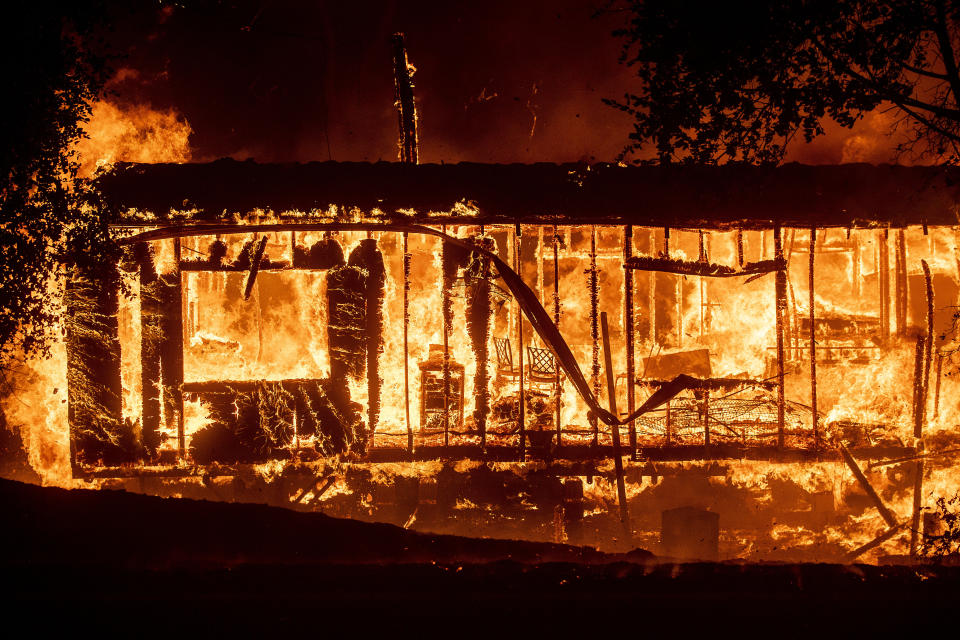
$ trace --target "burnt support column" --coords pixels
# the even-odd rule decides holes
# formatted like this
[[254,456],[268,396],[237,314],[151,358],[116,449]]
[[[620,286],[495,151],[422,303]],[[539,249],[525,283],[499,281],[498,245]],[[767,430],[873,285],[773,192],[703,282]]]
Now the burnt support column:
[[903,227],[897,230],[896,247],[896,329],[898,338],[906,335],[907,313],[907,279],[906,258],[905,235]]
[[167,430],[176,432],[178,454],[181,459],[185,457],[186,452],[183,419],[183,398],[182,387],[184,376],[183,341],[183,281],[180,269],[181,255],[180,238],[174,238],[174,270],[161,275],[162,299],[163,312],[161,324],[162,328],[161,359],[164,413]]
[[[918,455],[915,465],[915,471],[910,546],[910,556],[916,556],[918,551],[919,531],[922,508],[922,494],[924,467],[922,455],[924,450],[923,433],[927,410],[927,401],[929,393],[929,383],[933,354],[934,332],[934,303],[931,271],[926,261],[922,259],[921,264],[924,273],[927,309],[927,320],[926,335],[922,345],[923,352],[920,379],[915,382],[915,393],[917,397],[915,411],[914,434]],[[921,348],[918,342],[918,356]]]
[[[559,332],[560,327],[560,304],[559,281],[559,248],[560,240],[558,226],[553,226],[553,251],[554,285],[553,301],[554,305],[554,323]],[[562,384],[559,363],[555,363],[555,416],[556,442],[558,449],[562,446],[561,399]]]
[[774,256],[780,266],[775,273],[776,321],[777,369],[777,384],[778,388],[777,397],[778,431],[778,447],[784,447],[785,407],[784,339],[784,316],[786,312],[786,271],[783,265],[784,260],[781,237],[782,231],[778,223],[774,229]]
[[[627,411],[628,415],[632,415],[635,409],[635,334],[633,269],[624,269],[624,319],[626,358],[626,389]],[[632,257],[633,251],[633,225],[626,225],[624,232],[624,263]],[[637,443],[637,437],[635,421],[631,420],[628,426],[629,447],[631,459],[636,459]]]
[[[443,354],[442,359],[443,393],[444,441],[444,447],[449,446],[450,417],[449,407],[450,393],[450,366],[449,343],[449,333],[451,328],[453,312],[448,280],[447,275],[447,266],[445,263],[442,267],[443,274],[442,301],[443,316],[442,339]],[[446,234],[446,226],[442,225],[441,232]],[[447,248],[444,242],[443,252],[446,253]]]
[[878,259],[877,263],[878,269],[878,277],[880,300],[880,310],[881,338],[885,344],[890,336],[890,303],[889,294],[890,286],[888,237],[889,235],[889,229],[885,227],[882,231],[878,232]]
[[[652,352],[652,347],[656,342],[656,272],[651,270],[648,274],[648,311],[649,333],[649,341],[651,345],[651,354]],[[656,232],[651,228],[649,235],[649,254],[652,256],[656,255],[655,249],[656,241]]]
[[[519,461],[525,461],[526,445],[524,375],[524,347],[523,324],[523,314],[518,300],[517,309],[518,359],[519,372],[518,379],[518,422],[519,442],[518,453]],[[522,228],[518,222],[515,226],[514,245],[514,258],[515,272],[522,278],[521,262],[522,248]]]
[[[620,429],[618,424],[613,424],[611,428],[612,445],[616,477],[620,518],[627,542],[632,536],[626,499],[623,464],[620,447]],[[616,403],[615,376],[612,367],[612,360],[610,348],[610,342],[606,312],[601,312],[601,322],[604,356],[608,393],[609,410],[615,417],[618,415]]]
[[159,279],[153,259],[152,246],[148,243],[138,243],[134,248],[136,260],[139,266],[141,316],[141,348],[142,426],[144,447],[154,455],[159,444],[159,432],[161,416],[161,360],[162,330],[161,295]]
[[402,238],[403,262],[403,350],[404,372],[404,397],[405,421],[407,432],[407,448],[412,457],[414,450],[413,431],[410,416],[409,377],[409,355],[408,338],[409,316],[409,280],[411,264],[411,257],[408,246],[408,233],[403,231]]
[[399,127],[399,157],[402,162],[414,164],[418,164],[418,133],[417,128],[418,120],[416,112],[411,74],[411,68],[409,64],[404,42],[404,34],[397,33],[392,36],[394,77],[395,81],[395,98],[398,111]]
[[811,227],[810,232],[808,275],[809,301],[809,313],[810,331],[809,336],[811,397],[812,419],[812,425],[814,440],[814,446],[818,448],[820,444],[817,393],[817,379],[816,364],[817,366],[815,319],[815,261],[816,239],[816,227]]
[[[601,389],[599,355],[600,348],[599,341],[599,278],[596,255],[597,247],[596,226],[591,226],[590,262],[587,274],[590,299],[590,323],[592,346],[591,379],[594,396],[599,399]],[[593,439],[592,444],[596,447],[599,443],[599,431],[598,418],[591,415],[590,420],[593,431]]]
[[362,268],[367,272],[365,292],[365,325],[366,371],[368,394],[368,421],[369,445],[373,446],[381,408],[381,393],[382,379],[379,366],[379,357],[383,350],[383,305],[385,296],[386,274],[383,257],[376,239],[366,238],[350,254],[348,264]]

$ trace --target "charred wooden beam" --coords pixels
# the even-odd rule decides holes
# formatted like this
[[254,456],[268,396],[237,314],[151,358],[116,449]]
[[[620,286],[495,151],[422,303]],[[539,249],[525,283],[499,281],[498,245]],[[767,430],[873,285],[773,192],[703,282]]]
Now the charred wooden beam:
[[783,256],[781,237],[781,229],[778,225],[774,230],[774,261],[780,267],[776,270],[775,277],[777,363],[777,397],[778,419],[778,446],[784,447],[785,401],[784,359],[784,317],[786,313],[786,266]]
[[[489,341],[490,335],[490,322],[493,315],[493,307],[491,297],[491,285],[492,271],[490,261],[479,253],[471,253],[464,277],[468,284],[466,302],[467,330],[471,340],[476,366],[474,377],[474,424],[480,437],[481,448],[486,447],[487,421],[490,410]],[[484,235],[482,229],[479,235],[472,240],[479,246],[494,249],[496,244],[493,238]]]
[[933,412],[933,417],[935,421],[939,416],[940,395],[943,357],[940,347],[938,347],[935,354],[936,362],[936,369],[935,390]]
[[902,227],[897,230],[896,245],[896,278],[895,282],[896,302],[896,329],[897,335],[901,337],[906,335],[907,323],[907,314],[908,284],[907,275],[906,256],[905,233]]
[[[684,375],[685,387],[692,390],[715,391],[737,391],[757,387],[769,390],[777,387],[776,382],[765,379],[739,378],[702,378],[694,376]],[[674,383],[675,379],[671,380],[660,380],[637,378],[636,384],[658,388]]]
[[[632,534],[629,519],[625,489],[623,463],[621,454],[619,425],[611,425],[611,430],[613,453],[615,467],[620,518],[627,541],[631,540]],[[615,377],[612,366],[612,360],[610,348],[610,342],[606,312],[601,312],[600,317],[608,393],[609,410],[614,416],[618,415],[616,404]]]
[[174,238],[174,254],[176,266],[173,271],[160,275],[162,304],[161,375],[162,379],[164,416],[167,430],[177,433],[177,449],[181,459],[186,455],[186,448],[183,421],[183,398],[182,387],[184,379],[183,336],[183,278],[179,269],[181,248],[179,238]]
[[[922,456],[924,446],[923,439],[923,429],[925,425],[929,392],[929,383],[933,356],[934,334],[934,297],[931,272],[926,260],[920,260],[924,276],[927,312],[925,337],[920,338],[922,345],[918,342],[918,357],[922,347],[922,361],[915,385],[917,398],[915,408],[914,436],[917,441],[918,453]],[[914,484],[910,539],[910,556],[916,556],[918,551],[920,522],[921,518],[924,460],[919,456],[914,465]]]
[[[357,379],[363,376],[366,366],[366,298],[367,274],[365,270],[355,266],[346,265],[341,267],[335,267],[328,272],[327,281],[328,323],[327,328],[330,359],[331,379],[338,382],[346,389],[348,376]],[[355,440],[356,447],[361,454],[366,452],[366,438],[364,433],[357,433]]]
[[399,157],[402,162],[414,164],[418,164],[418,133],[417,126],[418,122],[414,97],[412,77],[412,66],[409,64],[404,42],[404,33],[395,33],[392,38],[396,106],[398,111],[399,127]]
[[904,525],[893,525],[884,532],[869,542],[848,553],[844,558],[845,562],[851,562],[865,553],[883,544],[903,529]]
[[862,471],[845,445],[841,443],[838,448],[845,462],[853,474],[855,478],[873,502],[880,514],[891,528],[898,527],[898,523],[896,519],[883,502]]
[[[553,297],[553,316],[554,324],[559,332],[560,327],[560,317],[561,313],[560,300],[559,275],[559,247],[561,240],[558,227],[554,224],[553,229],[553,263],[554,273],[553,284],[554,288]],[[560,370],[558,365],[555,372],[555,398],[554,398],[556,441],[558,451],[562,445],[561,400],[562,384]]]
[[859,303],[861,295],[862,279],[861,252],[862,254],[861,244],[859,234],[853,235],[853,242],[854,248],[852,258],[853,267],[852,280],[852,292],[855,300]]
[[407,447],[411,457],[414,452],[414,445],[413,430],[410,415],[409,376],[409,349],[408,342],[409,312],[409,302],[411,257],[408,245],[408,233],[403,231],[402,238],[403,262],[403,350],[404,372],[404,399],[405,421],[407,432]]
[[[442,330],[442,345],[443,351],[442,360],[443,396],[444,440],[445,447],[449,445],[450,426],[450,416],[449,407],[451,395],[451,375],[449,341],[449,336],[453,323],[452,290],[457,279],[460,269],[468,263],[469,254],[462,247],[448,242],[443,242],[441,249],[441,260],[442,314],[443,323]],[[441,225],[441,231],[446,234],[446,227]]]
[[[912,514],[911,519],[910,542],[909,554],[913,557],[917,556],[918,551],[920,526],[923,500],[922,499],[924,464],[924,459],[921,457],[914,462],[914,478]],[[921,454],[923,450],[922,440],[918,447]]]
[[816,365],[817,367],[815,304],[815,264],[816,242],[816,227],[811,227],[810,232],[809,257],[808,267],[809,311],[810,333],[809,337],[810,347],[810,373],[811,395],[812,423],[814,438],[814,445],[819,448],[820,442],[817,394],[817,380]]
[[[635,324],[633,271],[628,269],[624,273],[624,324],[625,334],[627,383],[626,387],[627,411],[628,415],[633,413],[635,409],[635,390],[632,382],[635,378]],[[633,249],[633,227],[629,224],[624,231],[624,262],[628,261],[632,257]],[[631,420],[628,425],[629,446],[631,458],[635,458],[637,445],[636,422]]]
[[368,390],[368,429],[371,447],[378,423],[381,406],[381,391],[382,379],[379,366],[379,357],[383,350],[384,338],[383,307],[385,295],[386,275],[383,256],[377,246],[377,240],[369,238],[362,241],[350,254],[348,264],[363,269],[366,273],[365,300],[365,324],[366,374]]
[[684,314],[683,305],[683,288],[684,278],[678,275],[675,279],[675,293],[676,315],[676,334],[677,340],[676,347],[683,347],[683,318]]
[[920,459],[926,459],[952,455],[960,453],[960,448],[944,450],[926,453],[918,452],[913,455],[899,457],[880,461],[869,464],[868,469],[872,469],[884,466],[888,466],[910,462]]
[[[597,267],[597,244],[596,227],[591,225],[590,234],[590,260],[587,275],[590,304],[589,312],[591,339],[591,379],[594,397],[599,398],[601,389],[599,356],[600,352],[599,317],[599,273]],[[599,428],[597,416],[590,416],[590,423],[593,430],[593,445],[599,444]]]
[[724,277],[757,276],[778,271],[785,268],[785,260],[763,260],[755,262],[749,262],[738,268],[698,261],[688,261],[660,257],[646,256],[635,256],[625,261],[625,268],[668,273],[680,275],[707,277]]
[[922,394],[919,419],[915,424],[914,435],[918,439],[923,437],[923,430],[926,420],[927,407],[929,394],[929,386],[933,357],[933,348],[935,339],[934,330],[934,292],[932,284],[932,276],[929,266],[925,260],[921,260],[921,265],[923,272],[925,284],[926,316],[926,334],[924,344],[924,356],[922,382]]
[[252,253],[250,259],[250,263],[249,270],[244,289],[243,299],[248,300],[252,292],[264,253],[267,241],[266,235],[260,239]]
[[882,231],[878,232],[878,271],[879,275],[878,279],[880,299],[880,310],[881,338],[884,342],[890,337],[890,302],[889,295],[890,285],[889,262],[889,252],[888,243],[889,229],[885,227]]
[[[524,353],[523,312],[518,299],[517,315],[518,351],[518,363],[519,367],[518,384],[518,418],[519,448],[518,455],[521,462],[525,461],[526,453],[525,399],[524,388]],[[522,278],[521,264],[522,246],[522,229],[520,224],[516,224],[514,238],[514,258],[515,272]]]

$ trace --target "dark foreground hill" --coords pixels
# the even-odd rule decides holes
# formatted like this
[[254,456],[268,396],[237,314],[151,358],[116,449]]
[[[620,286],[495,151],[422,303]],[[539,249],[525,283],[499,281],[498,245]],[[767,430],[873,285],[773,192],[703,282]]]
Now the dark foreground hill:
[[475,637],[479,631],[512,636],[519,630],[558,631],[562,637],[622,628],[630,635],[667,631],[679,638],[692,628],[714,636],[839,637],[906,629],[938,629],[954,636],[960,591],[960,569],[949,567],[708,564],[658,564],[649,553],[609,554],[571,546],[419,534],[391,526],[356,522],[262,506],[165,499],[108,491],[67,491],[0,480],[0,575],[6,588],[0,600],[0,611],[11,631],[25,623],[42,633],[147,635],[274,636],[291,633],[325,636],[334,631],[364,638],[374,629],[403,637],[412,634]]

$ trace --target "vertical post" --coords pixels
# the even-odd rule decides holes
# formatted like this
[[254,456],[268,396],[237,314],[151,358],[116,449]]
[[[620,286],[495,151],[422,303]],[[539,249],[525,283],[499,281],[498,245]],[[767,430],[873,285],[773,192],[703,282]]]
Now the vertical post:
[[[635,394],[634,390],[635,380],[634,307],[634,296],[633,269],[626,268],[624,272],[624,319],[627,374],[626,385],[627,413],[631,416],[635,409]],[[626,225],[624,232],[624,265],[632,257],[633,249],[633,225]],[[631,420],[628,426],[628,432],[631,459],[636,459],[637,441],[635,421]]]
[[[922,336],[917,339],[916,347],[913,392],[913,412],[915,445],[919,456],[923,450],[922,434],[923,414],[925,403],[923,389],[923,372],[925,360],[925,338]],[[922,504],[922,479],[923,469],[922,458],[918,458],[913,465],[915,474],[909,551],[911,556],[916,556],[919,536],[920,516]]]
[[414,442],[412,425],[410,419],[409,376],[409,355],[408,338],[409,316],[409,280],[411,264],[411,257],[408,246],[408,234],[405,230],[402,235],[403,267],[403,348],[404,374],[404,397],[405,419],[407,434],[407,443],[408,453],[412,456],[414,452]]
[[399,158],[401,162],[414,164],[418,164],[418,145],[417,118],[410,67],[405,49],[403,33],[395,33],[392,38],[395,87],[395,99],[398,112],[400,134],[399,139]]
[[544,227],[538,224],[537,265],[537,289],[538,295],[541,305],[545,305],[544,276]]
[[[400,162],[410,164],[418,164],[418,144],[417,117],[410,68],[405,47],[403,33],[395,33],[392,38],[395,87],[395,101],[398,114],[399,136],[398,141]],[[409,315],[409,282],[411,263],[411,256],[408,249],[408,234],[405,230],[402,235],[403,253],[403,347],[404,369],[404,402],[408,453],[412,456],[414,452],[413,428],[410,419],[409,376],[409,348],[408,337]],[[445,354],[445,390],[448,385],[448,361]],[[443,337],[446,344],[446,329]],[[445,442],[447,437],[447,431],[445,427]],[[448,412],[445,406],[445,417]]]
[[897,270],[896,277],[896,311],[897,335],[903,337],[906,333],[907,311],[907,279],[905,237],[904,230],[901,226],[898,230],[896,241],[896,266]]
[[890,334],[890,308],[889,291],[890,287],[889,276],[889,253],[888,242],[889,228],[885,228],[878,233],[878,277],[880,300],[881,336],[880,336],[884,343],[888,341]]
[[678,348],[683,347],[683,276],[677,274],[676,279],[676,323],[677,345]]
[[[554,285],[553,299],[554,307],[554,322],[559,332],[560,324],[560,305],[559,282],[559,245],[560,239],[558,226],[554,225],[553,230],[553,251]],[[561,380],[559,363],[555,361],[555,423],[557,443],[558,449],[562,444],[561,439],[562,435],[561,412]]]
[[927,260],[921,260],[921,265],[924,277],[926,301],[926,330],[925,353],[923,368],[923,404],[921,408],[921,420],[915,428],[915,437],[921,438],[923,427],[926,421],[927,401],[929,394],[929,383],[933,357],[934,333],[934,295],[931,272]]
[[[523,315],[518,301],[517,308],[518,358],[519,371],[518,408],[519,456],[519,461],[525,461],[525,409],[524,386],[524,360]],[[521,266],[522,238],[522,228],[518,222],[515,226],[514,247],[514,268],[517,274],[522,278]]]
[[812,421],[814,445],[818,449],[820,444],[817,393],[816,353],[815,308],[815,260],[816,238],[816,226],[810,228],[808,279],[809,297],[809,320],[810,324],[809,337],[810,370]]
[[[699,336],[701,342],[704,338],[705,324],[705,309],[706,301],[705,278],[699,276],[698,283],[700,301]],[[699,248],[699,261],[703,263],[708,262],[707,257],[703,229],[698,230]]]
[[[590,265],[588,276],[588,283],[590,298],[590,321],[592,345],[591,378],[594,396],[599,398],[601,389],[599,355],[600,348],[599,321],[599,276],[597,268],[596,239],[596,227],[591,225]],[[597,446],[599,442],[599,428],[597,416],[592,416],[591,420],[593,432],[593,446]]]
[[[449,447],[449,424],[450,420],[449,409],[450,376],[449,339],[450,324],[447,311],[450,307],[451,302],[449,292],[445,283],[442,289],[443,327],[443,357],[442,364],[443,386],[443,394],[444,406],[443,410],[444,420],[444,447]],[[446,234],[446,225],[442,225],[441,230],[444,235]]]
[[[617,486],[620,517],[627,540],[631,539],[631,530],[629,521],[625,489],[623,465],[621,455],[620,446],[619,425],[614,423],[611,427],[612,444]],[[606,312],[601,312],[600,317],[608,393],[609,411],[616,418],[618,414],[616,404],[615,377],[612,368],[612,361]]]
[[853,293],[855,301],[859,306],[861,294],[861,281],[862,277],[861,258],[861,248],[859,234],[852,234],[853,250],[852,260],[853,262]]
[[709,386],[703,390],[703,415],[704,437],[704,441],[705,447],[710,447],[711,441],[710,437],[709,414]]
[[936,351],[936,371],[935,394],[933,412],[933,417],[935,421],[939,416],[939,403],[941,383],[942,365],[943,358],[941,349],[939,346]]
[[672,438],[671,429],[671,410],[670,401],[668,400],[665,406],[665,432],[666,444],[670,446]]
[[144,242],[137,245],[135,249],[139,264],[139,268],[141,315],[141,376],[142,398],[142,424],[144,445],[153,454],[159,444],[159,432],[161,412],[161,322],[162,317],[158,278],[153,257],[151,244]]
[[914,436],[920,430],[922,423],[921,413],[923,388],[923,368],[925,352],[925,336],[918,336],[916,343],[913,381],[912,410],[912,418],[914,425]]
[[[918,402],[916,410],[917,416],[914,427],[914,434],[918,455],[924,451],[923,430],[926,419],[930,375],[933,356],[934,332],[934,297],[931,272],[926,260],[920,260],[924,276],[927,308],[927,318],[926,335],[924,343],[924,352]],[[917,554],[918,537],[922,507],[922,494],[924,466],[922,457],[918,457],[915,463],[915,476],[911,533],[910,552],[913,557]]]
[[[648,272],[648,307],[649,329],[649,341],[652,346],[656,341],[656,272],[652,270]],[[656,232],[651,228],[649,235],[649,255],[655,256]]]
[[737,257],[739,266],[742,267],[744,263],[744,250],[743,233],[742,229],[738,228],[736,232]]
[[178,456],[182,459],[186,453],[183,423],[183,397],[182,392],[183,374],[183,287],[182,274],[180,270],[181,250],[180,238],[173,238],[174,264],[173,270],[161,276],[163,287],[163,313],[161,321],[163,335],[161,351],[161,373],[163,389],[165,422],[167,429],[177,433]]
[[784,362],[784,336],[783,332],[784,316],[786,309],[786,275],[782,245],[780,224],[776,223],[774,229],[774,256],[779,265],[775,275],[776,319],[777,368],[778,393],[777,398],[778,432],[778,447],[784,447],[785,405]]

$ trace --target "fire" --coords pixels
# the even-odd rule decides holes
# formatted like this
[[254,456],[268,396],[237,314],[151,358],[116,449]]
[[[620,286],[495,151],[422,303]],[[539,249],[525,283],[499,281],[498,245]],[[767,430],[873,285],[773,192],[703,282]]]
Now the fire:
[[[78,486],[71,469],[67,406],[66,347],[61,327],[60,338],[53,343],[49,357],[20,358],[6,375],[9,391],[0,398],[0,406],[9,424],[18,427],[31,465],[45,485]],[[87,137],[76,144],[73,151],[80,165],[79,177],[86,178],[118,161],[135,162],[186,162],[192,158],[189,141],[192,130],[188,122],[173,110],[159,111],[142,104],[124,108],[106,101],[99,101],[93,105],[89,121],[85,127]],[[123,372],[124,418],[136,421],[140,416],[139,335],[139,302],[121,296],[119,316],[123,344]],[[49,285],[50,305],[62,305],[62,283],[52,279]],[[127,285],[136,291],[137,281],[127,274]]]
[[[960,391],[950,350],[960,341],[949,321],[960,294],[954,229],[885,229],[820,230],[814,246],[814,292],[810,296],[810,230],[784,228],[780,256],[771,230],[691,230],[632,228],[631,246],[646,262],[630,263],[624,226],[477,225],[478,216],[429,216],[430,227],[401,231],[362,211],[332,207],[314,213],[257,211],[229,228],[143,242],[138,264],[123,267],[128,291],[117,312],[122,433],[146,434],[149,402],[158,402],[157,445],[117,466],[77,451],[76,469],[97,476],[200,476],[149,489],[160,493],[223,490],[222,476],[234,476],[235,497],[255,485],[296,507],[465,534],[482,521],[504,535],[600,544],[623,537],[610,522],[618,507],[618,470],[611,460],[611,428],[593,417],[568,368],[558,388],[550,375],[530,382],[532,357],[554,358],[561,352],[552,337],[534,332],[527,295],[483,267],[484,246],[517,272],[551,319],[558,312],[560,334],[602,407],[608,406],[606,372],[594,317],[607,312],[618,417],[626,416],[630,388],[635,407],[681,374],[697,376],[700,386],[681,390],[619,432],[626,453],[624,498],[632,515],[633,542],[656,549],[660,514],[681,507],[721,513],[721,558],[842,560],[866,544],[858,560],[876,560],[911,546],[918,411],[927,453],[920,502],[927,506],[956,487],[955,458],[943,454],[956,444]],[[3,400],[7,419],[22,425],[31,463],[46,483],[73,484],[66,411],[63,344],[53,360],[35,365],[18,399]],[[917,340],[930,320],[935,323],[934,360],[925,397],[913,393]],[[817,355],[817,425],[813,424],[811,331]],[[923,263],[930,267],[934,314],[928,317]],[[633,317],[626,316],[627,263],[632,264]],[[523,424],[517,411],[521,370],[526,379]],[[778,355],[777,303],[782,294],[782,359]],[[148,264],[162,287],[158,303],[152,297]],[[171,343],[182,356],[182,380],[171,363]],[[633,357],[636,380],[626,380],[627,357]],[[456,253],[437,233],[464,243]],[[782,367],[784,400],[780,405],[776,386]],[[838,454],[840,446],[854,452],[852,465]],[[871,547],[868,543],[890,529],[891,537]],[[176,126],[165,149],[178,149]],[[373,286],[381,259],[382,291]],[[454,510],[461,525],[439,518]],[[163,371],[150,373],[149,358]]]
[[191,161],[192,155],[189,138],[193,130],[185,118],[173,109],[157,110],[143,104],[124,107],[102,99],[92,106],[90,117],[84,128],[87,137],[75,144],[75,152],[80,162],[80,177],[90,177],[99,170],[108,168],[116,162],[166,162],[181,163]]

